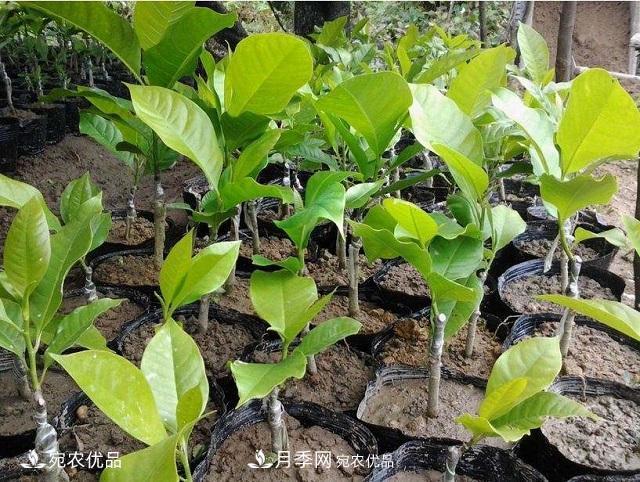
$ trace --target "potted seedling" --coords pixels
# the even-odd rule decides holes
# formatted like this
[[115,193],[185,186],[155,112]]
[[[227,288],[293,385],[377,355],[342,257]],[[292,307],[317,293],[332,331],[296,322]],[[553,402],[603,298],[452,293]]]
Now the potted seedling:
[[[65,480],[64,471],[55,462],[58,445],[56,431],[48,420],[47,406],[42,390],[43,382],[55,356],[76,345],[104,350],[106,346],[105,340],[92,324],[100,314],[120,304],[120,300],[100,299],[78,308],[66,315],[57,315],[62,299],[63,283],[70,269],[84,257],[92,247],[94,226],[102,215],[100,208],[96,213],[93,197],[83,201],[63,227],[45,205],[42,196],[35,188],[2,176],[0,183],[3,205],[20,208],[8,232],[4,247],[4,269],[2,276],[0,346],[16,355],[16,374],[20,376],[19,389],[23,395],[30,393],[35,403],[36,436],[35,449],[40,461],[44,464],[44,479],[52,481]],[[45,345],[43,365],[38,364],[37,351]]]
[[501,355],[495,363],[487,383],[484,400],[479,404],[477,414],[465,413],[457,418],[457,422],[463,425],[471,434],[471,439],[460,447],[454,446],[449,449],[449,455],[443,480],[450,482],[455,481],[457,463],[466,450],[489,437],[500,437],[506,442],[516,442],[532,430],[541,427],[547,418],[588,417],[597,420],[597,416],[578,403],[560,394],[548,390],[562,368],[562,359],[558,338],[532,337],[512,347]]
[[273,272],[256,271],[251,275],[250,292],[252,303],[257,314],[269,324],[271,330],[277,333],[281,341],[280,359],[274,363],[251,363],[235,361],[229,365],[238,390],[239,398],[237,408],[251,400],[268,397],[268,421],[271,429],[272,451],[276,455],[282,451],[291,450],[288,443],[287,429],[283,419],[284,409],[278,397],[281,386],[290,378],[304,378],[308,366],[306,361],[339,341],[358,332],[361,325],[354,319],[343,317],[325,321],[298,338],[312,320],[330,302],[331,294],[318,299],[314,279],[300,276],[287,270],[281,270]]
[[[209,396],[209,386],[202,357],[196,343],[173,318],[173,313],[180,307],[198,300],[204,295],[218,289],[224,282],[235,263],[239,249],[239,242],[214,243],[192,257],[193,240],[191,231],[170,250],[160,273],[160,293],[158,297],[162,306],[164,321],[146,347],[139,368],[124,358],[111,352],[88,350],[69,355],[55,356],[56,361],[64,368],[99,409],[128,434],[146,444],[147,448],[121,457],[121,468],[107,468],[100,478],[104,481],[132,481],[145,479],[152,473],[157,480],[177,481],[182,480],[192,481],[188,443],[193,427],[206,416],[205,411]],[[177,458],[183,470],[178,469]]]

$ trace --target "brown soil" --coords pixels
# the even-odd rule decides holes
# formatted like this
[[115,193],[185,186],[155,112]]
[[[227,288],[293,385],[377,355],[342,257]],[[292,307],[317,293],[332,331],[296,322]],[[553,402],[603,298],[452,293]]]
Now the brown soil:
[[126,219],[112,219],[112,226],[107,239],[107,242],[112,243],[116,243],[129,246],[137,246],[155,237],[154,225],[152,222],[145,218],[138,216],[133,223],[131,228],[130,237],[127,241],[126,236]]
[[[374,376],[373,369],[363,358],[350,350],[346,344],[342,343],[333,346],[315,357],[319,373],[313,375],[308,372],[302,380],[292,379],[287,381],[281,393],[283,397],[313,402],[333,410],[342,411],[356,409],[363,397],[368,383]],[[273,363],[280,359],[280,352],[269,354],[259,352],[254,355],[257,362],[266,363]]]
[[[362,325],[359,334],[372,334],[377,333],[391,326],[397,319],[397,315],[383,309],[371,302],[359,300],[360,313],[355,317]],[[333,318],[349,316],[349,297],[340,295],[334,295],[331,301],[325,308],[313,321],[314,325],[319,323]]]
[[11,117],[16,119],[19,121],[20,125],[24,125],[26,121],[34,119],[39,115],[34,112],[29,110],[20,109],[16,109],[12,112],[7,106],[6,108],[0,109],[0,117]]
[[221,296],[217,302],[220,306],[234,310],[244,314],[256,315],[251,302],[249,292],[249,279],[236,277],[235,284],[232,290]]
[[[119,306],[111,309],[101,315],[96,319],[94,324],[100,331],[107,340],[112,340],[119,332],[122,325],[140,316],[145,310],[145,308],[125,298]],[[83,306],[87,304],[86,298],[82,296],[76,296],[78,297],[64,298],[60,309],[63,314],[69,313],[79,306]]]
[[[628,346],[618,342],[602,331],[587,326],[575,324],[567,358],[565,362],[566,375],[583,376],[614,381],[636,387],[640,384],[640,353]],[[555,336],[558,322],[547,322],[540,325],[535,333],[544,336]]]
[[101,284],[108,284],[122,286],[158,286],[158,272],[155,267],[152,255],[125,255],[123,256],[113,256],[100,263],[95,267],[94,274],[94,282]]
[[[361,481],[368,471],[366,468],[349,466],[338,467],[338,456],[348,456],[350,462],[355,453],[352,447],[342,438],[317,426],[303,427],[297,420],[287,416],[285,420],[289,435],[291,467],[287,468],[255,469],[249,468],[247,464],[256,462],[255,452],[262,450],[266,455],[271,449],[271,440],[269,424],[262,422],[248,427],[231,435],[225,442],[213,458],[204,482],[218,482],[257,481],[261,482],[295,480],[310,482],[331,481]],[[316,469],[313,456],[317,452],[326,452],[331,451],[331,465],[327,467],[320,464]],[[300,467],[295,465],[297,452],[308,451],[312,458],[310,466]]]
[[[185,330],[192,336],[198,345],[205,363],[207,375],[217,378],[230,374],[225,363],[239,358],[243,352],[245,347],[256,340],[248,329],[241,325],[236,325],[220,323],[215,320],[209,320],[209,330],[203,335],[198,333],[197,320],[191,318],[184,323]],[[139,364],[145,348],[155,333],[156,325],[146,324],[128,335],[123,345],[123,355],[134,363]],[[176,321],[184,321],[184,317],[178,316]]]
[[[35,428],[33,417],[36,408],[31,400],[25,401],[20,397],[11,371],[0,372],[0,435],[15,435]],[[50,420],[59,413],[62,405],[72,394],[79,391],[72,379],[65,374],[51,368],[46,375],[42,390],[47,406],[48,415]]]
[[392,266],[380,280],[381,286],[387,290],[399,292],[412,296],[429,297],[429,289],[419,272],[412,266],[406,263],[399,264],[401,265]]
[[[269,237],[260,237],[260,254],[269,259],[275,261],[279,261],[291,256],[296,256],[296,252],[295,247],[291,241],[287,238]],[[240,249],[240,255],[249,258],[251,258],[253,254],[253,243],[252,239],[247,239],[242,242]]]
[[[553,242],[553,240],[545,239],[532,239],[525,242],[516,242],[517,247],[525,253],[538,258],[544,258],[546,257]],[[602,256],[597,251],[590,247],[580,243],[573,249],[573,253],[580,256],[583,261],[592,261]],[[561,250],[557,248],[554,254],[554,260],[559,260],[561,256]]]
[[[440,384],[439,413],[437,418],[430,418],[426,416],[428,397],[428,379],[412,380],[399,380],[392,384],[380,388],[368,401],[365,409],[361,418],[365,422],[401,430],[405,434],[411,437],[443,437],[466,441],[471,437],[463,426],[455,422],[455,418],[466,412],[474,413],[484,397],[484,389],[443,378]],[[499,439],[489,438],[485,443],[506,449],[506,444]]]
[[604,395],[602,396],[588,396],[585,400],[575,396],[571,396],[601,418],[597,421],[580,417],[564,419],[549,419],[541,429],[549,441],[558,448],[563,455],[575,462],[603,469],[616,470],[640,470],[640,453],[637,448],[640,437],[640,406],[632,401]]
[[[317,262],[307,263],[307,269],[309,274],[316,282],[320,286],[348,286],[349,283],[347,270],[339,267],[339,262],[338,257],[324,249]],[[368,263],[366,256],[359,254],[359,282],[362,283],[375,274],[382,267],[382,262],[378,260],[371,264]]]
[[[534,298],[538,295],[547,294],[561,294],[561,284],[559,275],[549,276],[531,275],[509,283],[505,286],[503,296],[506,302],[513,308],[516,313],[524,313],[528,314],[544,312],[561,313],[563,308],[548,302],[537,300]],[[616,298],[610,289],[601,285],[596,281],[585,276],[579,276],[579,285],[580,297],[584,299],[589,299],[598,298],[602,299],[615,300]]]
[[[486,327],[484,320],[480,319],[477,324],[475,345],[473,355],[468,360],[464,355],[466,344],[468,325],[466,325],[457,333],[455,337],[447,342],[443,354],[442,360],[445,367],[456,369],[467,375],[488,378],[495,360],[501,353],[501,344]],[[430,326],[428,318],[421,318],[417,320],[409,319],[400,320],[394,327],[394,336],[384,346],[381,356],[381,362],[385,365],[405,365],[419,368],[428,366],[428,356],[430,345]]]
[[[420,471],[412,471],[400,472],[387,479],[390,482],[442,482],[444,473],[433,470],[422,470]],[[456,475],[455,480],[458,482],[481,482],[477,479],[460,475]]]

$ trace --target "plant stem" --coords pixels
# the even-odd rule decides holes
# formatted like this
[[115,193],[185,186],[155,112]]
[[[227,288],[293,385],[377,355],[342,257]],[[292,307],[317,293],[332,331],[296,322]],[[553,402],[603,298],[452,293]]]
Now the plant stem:
[[[572,335],[575,316],[575,312],[566,307],[565,309],[559,325],[560,345],[560,350],[564,361],[567,355]],[[570,261],[569,283],[565,294],[575,299],[579,298],[579,287],[578,282],[582,261],[579,256],[575,256]]]
[[11,80],[6,71],[5,65],[2,60],[0,56],[0,76],[4,83],[7,102],[10,112],[14,115],[16,114],[16,110],[13,103],[12,94],[12,85]]
[[429,356],[429,370],[428,393],[428,399],[427,416],[433,418],[438,417],[439,394],[439,390],[441,375],[441,360],[444,342],[444,331],[446,323],[446,316],[441,313],[433,317],[433,333],[431,339],[431,344]]
[[355,317],[360,314],[359,305],[359,252],[362,244],[359,238],[352,236],[349,248],[348,276],[349,280],[349,316]]
[[[473,354],[478,320],[481,314],[479,307],[473,314],[469,322],[468,327],[466,343],[465,350],[465,358],[471,358]],[[486,281],[487,274],[488,268],[484,272],[483,270],[479,277],[481,285],[484,290],[484,285]]]
[[[433,169],[433,163],[431,159],[430,155],[428,151],[426,151],[423,156],[424,156],[423,164],[423,168],[425,171],[429,171]],[[433,177],[429,177],[424,183],[425,186],[429,188],[433,187]]]
[[252,251],[254,255],[259,255],[261,250],[261,245],[259,232],[258,225],[256,204],[256,200],[245,202],[245,219],[246,223],[250,230],[252,235]]
[[85,273],[85,282],[84,291],[87,298],[88,302],[96,301],[98,297],[95,283],[93,282],[92,277],[93,272],[91,266],[87,265],[84,259],[80,259],[80,263]]
[[137,217],[137,211],[135,205],[135,196],[137,189],[137,185],[134,184],[130,190],[127,202],[126,215],[125,219],[126,225],[125,239],[128,241],[130,240],[132,227]]
[[336,237],[336,250],[338,257],[338,265],[339,269],[344,270],[347,266],[347,253],[346,240],[339,231]]
[[268,414],[268,422],[270,427],[272,444],[272,450],[276,455],[280,452],[289,450],[289,445],[288,434],[285,422],[283,416],[285,412],[282,403],[278,400],[279,391],[279,387],[274,388],[269,397]]
[[165,242],[165,227],[166,209],[164,197],[164,192],[161,181],[160,170],[156,168],[154,173],[155,185],[154,212],[154,229],[155,233],[154,256],[154,265],[158,271],[162,268]]
[[445,471],[443,475],[443,482],[455,482],[456,476],[456,469],[459,461],[461,457],[461,451],[460,447],[456,446],[449,446],[448,449],[447,457],[445,465]]
[[24,360],[20,357],[13,355],[12,373],[14,376],[19,394],[23,399],[28,401],[31,400],[32,394],[27,375],[27,368]]
[[192,482],[192,475],[189,463],[188,446],[185,440],[181,440],[179,453],[181,462],[185,473],[185,480],[188,482]]
[[[239,227],[241,211],[241,204],[235,207],[236,212],[231,219],[230,234],[230,241],[239,241]],[[232,291],[235,285],[236,277],[236,269],[235,265],[234,265],[225,283],[225,291],[229,292]]]

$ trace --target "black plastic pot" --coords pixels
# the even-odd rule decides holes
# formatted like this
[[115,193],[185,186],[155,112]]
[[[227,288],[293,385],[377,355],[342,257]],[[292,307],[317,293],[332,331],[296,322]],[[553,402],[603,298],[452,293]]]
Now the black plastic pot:
[[[526,261],[532,259],[542,259],[544,256],[537,257],[527,252],[526,248],[529,243],[534,240],[544,239],[552,241],[556,236],[558,231],[557,222],[551,221],[533,221],[528,223],[526,231],[515,238],[512,243],[518,255],[519,261]],[[595,238],[581,243],[597,252],[599,256],[592,260],[583,260],[582,266],[592,266],[607,270],[608,269],[615,255],[619,251],[617,247],[609,243],[604,239],[599,239]],[[587,223],[579,223],[578,226],[593,232],[598,233],[613,228],[613,226],[592,225]]]
[[58,104],[48,104],[34,103],[26,106],[27,109],[39,115],[46,116],[47,120],[47,127],[46,140],[47,144],[55,144],[59,142],[64,138],[66,131],[66,122],[65,113],[66,109],[64,105]]
[[568,482],[640,482],[640,474],[637,475],[610,476],[586,475],[582,475],[570,478]]
[[68,98],[60,103],[65,106],[65,115],[66,131],[75,134],[79,133],[80,108],[84,106],[83,101],[86,99],[72,98]]
[[426,306],[430,306],[430,297],[410,294],[403,291],[385,287],[383,281],[390,269],[401,264],[407,264],[403,259],[395,259],[386,262],[378,272],[373,275],[372,282],[382,297],[389,301],[401,304],[408,307],[413,311],[417,311],[422,309]]
[[[636,480],[640,475],[640,471],[622,471],[608,470],[574,462],[561,453],[558,448],[551,443],[540,429],[533,430],[531,436],[523,439],[520,448],[521,455],[526,462],[534,466],[552,481],[564,481],[576,476],[621,477],[617,480]],[[609,395],[619,398],[628,399],[640,404],[640,391],[612,382],[596,380],[590,378],[561,377],[549,389],[564,395],[593,396]],[[610,479],[595,479],[583,479],[584,480],[608,480]]]
[[19,155],[35,155],[41,153],[45,146],[47,137],[47,117],[42,115],[37,115],[36,117],[24,121],[21,126],[20,130],[17,137]]
[[[318,426],[341,437],[351,445],[355,452],[365,458],[377,455],[378,451],[377,441],[371,432],[358,421],[346,415],[328,410],[318,405],[310,403],[289,403],[283,400],[283,404],[288,415],[295,418],[305,426]],[[211,443],[205,459],[198,465],[193,474],[194,482],[202,482],[206,476],[215,454],[231,435],[245,428],[267,420],[267,415],[260,401],[254,401],[244,406],[228,412],[219,419],[212,434]]]
[[[547,480],[542,474],[513,455],[511,452],[487,445],[477,445],[465,451],[457,466],[456,474],[487,482],[543,482]],[[446,469],[448,446],[435,444],[425,440],[416,440],[405,443],[388,456],[387,460],[382,459],[379,466],[364,480],[368,482],[384,482],[396,474],[403,472],[412,472],[434,470],[443,473]]]
[[[358,408],[356,413],[358,420],[366,426],[377,438],[381,451],[389,452],[395,450],[405,443],[411,440],[428,440],[434,443],[445,445],[457,445],[464,441],[443,437],[435,437],[423,438],[407,435],[398,429],[366,422],[362,418],[369,402],[382,387],[412,380],[424,380],[425,384],[428,383],[428,368],[413,368],[398,366],[389,366],[377,370],[375,380],[369,382],[365,395]],[[472,385],[479,388],[484,389],[487,382],[477,377],[467,376],[443,367],[441,373],[443,379],[453,380],[466,385]]]
[[10,117],[0,117],[0,173],[9,174],[14,173],[16,169],[16,163],[18,156],[18,149],[17,140],[20,127],[18,120]]
[[[544,260],[536,259],[517,264],[505,271],[498,279],[498,291],[501,302],[507,310],[514,314],[519,314],[516,310],[506,299],[504,295],[506,286],[519,280],[531,276],[553,276],[558,275],[560,271],[560,267],[559,263],[553,263],[549,271],[544,274]],[[620,277],[608,271],[587,265],[582,268],[580,273],[580,277],[587,277],[597,282],[602,286],[610,289],[618,301],[620,300],[625,288],[625,281]]]

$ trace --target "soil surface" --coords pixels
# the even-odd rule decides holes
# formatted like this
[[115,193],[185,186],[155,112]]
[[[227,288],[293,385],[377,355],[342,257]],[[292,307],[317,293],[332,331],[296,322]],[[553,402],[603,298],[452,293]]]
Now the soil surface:
[[[336,411],[343,411],[356,409],[363,397],[366,390],[367,383],[374,378],[374,372],[372,366],[344,343],[332,346],[315,357],[318,371],[314,376],[307,371],[303,379],[290,379],[284,386],[281,392],[282,397],[305,401],[310,401]],[[280,352],[271,353],[256,352],[253,360],[262,363],[272,363],[280,360]]]
[[155,237],[155,233],[154,226],[152,222],[145,218],[138,216],[132,224],[130,234],[130,239],[126,239],[126,219],[113,219],[111,229],[107,238],[107,242],[112,243],[116,243],[129,246],[137,246]]
[[575,417],[564,419],[549,419],[542,428],[544,434],[566,457],[575,462],[603,469],[616,470],[640,470],[640,453],[638,449],[638,440],[640,440],[640,406],[635,402],[608,395],[603,396],[589,396],[585,399],[575,396],[570,396],[581,403],[601,419],[596,421],[587,418]]
[[430,293],[425,281],[417,270],[411,264],[403,263],[392,267],[380,279],[380,285],[387,290],[403,293],[412,296],[428,297]]
[[[579,376],[610,380],[619,383],[623,383],[637,388],[640,384],[640,352],[618,342],[602,331],[587,326],[575,324],[567,358],[565,362],[566,375]],[[555,336],[558,324],[557,322],[547,322],[537,326],[536,335],[549,336]]]
[[[428,400],[428,380],[424,379],[416,380],[398,380],[392,384],[384,386],[368,400],[361,419],[366,422],[378,425],[399,429],[405,434],[412,437],[441,437],[467,441],[470,435],[463,426],[455,422],[455,418],[466,412],[474,413],[484,397],[484,390],[475,386],[443,378],[440,383],[439,413],[437,418],[430,418],[426,415]],[[488,438],[486,444],[504,448],[508,447],[501,439]]]
[[[119,306],[111,309],[101,315],[95,320],[94,324],[100,331],[107,340],[112,340],[119,332],[122,325],[140,316],[145,310],[145,308],[128,299],[124,299]],[[87,299],[83,296],[75,296],[77,297],[64,298],[60,309],[61,313],[66,314],[71,312],[76,308],[87,304]],[[104,297],[99,294],[100,298]]]
[[[36,428],[33,418],[35,411],[34,402],[24,400],[19,394],[11,371],[2,371],[0,375],[0,435],[6,436],[22,433]],[[50,419],[58,414],[63,403],[74,393],[80,390],[69,376],[51,368],[47,373],[43,386],[43,393],[47,406],[48,415]]]
[[[349,282],[347,268],[339,268],[339,258],[327,250],[323,250],[316,262],[307,263],[306,267],[309,275],[315,280],[318,286],[348,286]],[[361,253],[358,258],[359,262],[358,277],[360,283],[362,283],[375,274],[382,267],[382,261],[378,260],[370,264],[365,256]]]
[[255,311],[252,304],[249,293],[249,279],[236,276],[235,284],[232,290],[225,293],[217,299],[217,304],[223,307],[235,310],[236,311],[245,314],[255,315]]
[[107,284],[123,286],[158,286],[158,272],[155,267],[152,255],[125,255],[123,256],[113,256],[99,263],[94,270],[94,282],[101,284]]
[[[407,471],[398,473],[386,480],[389,482],[442,482],[444,473],[433,470],[423,470],[421,471]],[[455,480],[458,482],[480,482],[479,479],[472,478],[460,475],[456,475]]]
[[[547,255],[553,243],[553,239],[530,239],[532,240],[515,241],[514,244],[523,252],[537,258],[545,258]],[[602,256],[602,255],[592,248],[581,243],[573,249],[573,253],[580,256],[583,261],[592,261]],[[554,253],[554,260],[558,261],[561,257],[562,249],[556,249]]]
[[[294,418],[288,416],[284,419],[287,426],[290,446],[290,467],[273,468],[260,470],[249,468],[247,464],[256,462],[256,453],[261,449],[266,455],[271,449],[271,438],[269,424],[262,422],[248,427],[231,435],[225,442],[213,458],[204,482],[271,481],[279,481],[294,480],[310,482],[331,481],[361,481],[369,470],[362,467],[355,467],[351,464],[338,466],[338,456],[347,456],[350,464],[355,454],[353,448],[341,437],[317,426],[304,427]],[[331,451],[331,463],[324,466],[320,464],[315,468],[314,453]],[[296,453],[307,451],[312,456],[310,466],[296,466]]]
[[[291,241],[287,238],[280,238],[274,236],[270,237],[260,237],[260,255],[274,261],[279,261],[291,256],[296,256],[296,252],[295,247]],[[253,240],[251,238],[243,240],[240,249],[240,255],[249,258],[251,258],[253,254]]]
[[[528,314],[544,312],[558,313],[562,313],[563,308],[557,305],[544,301],[536,300],[535,296],[545,294],[561,294],[561,286],[560,275],[547,276],[533,275],[528,276],[512,281],[505,286],[503,296],[506,302],[513,308],[516,313],[523,313]],[[599,299],[617,300],[610,288],[601,285],[596,281],[585,276],[579,276],[579,287],[580,297],[584,299],[601,298]]]
[[[359,334],[373,334],[382,331],[392,325],[397,319],[397,315],[385,310],[374,303],[367,301],[359,300],[359,307],[360,311],[358,315],[353,317],[362,324]],[[333,318],[340,317],[349,316],[349,300],[348,296],[334,295],[331,301],[325,308],[313,321],[314,325]]]
[[[204,334],[198,333],[197,319],[190,318],[184,324],[185,331],[191,335],[198,345],[205,363],[207,375],[217,378],[230,374],[225,364],[241,357],[245,347],[256,340],[249,330],[243,325],[220,323],[215,320],[209,320],[209,330]],[[128,335],[123,345],[123,355],[133,362],[139,365],[144,349],[155,334],[156,325],[148,323]],[[177,316],[175,321],[184,322],[184,317]]]
[[[502,351],[500,343],[491,331],[487,329],[484,320],[480,318],[477,324],[474,352],[470,358],[465,357],[467,330],[467,324],[453,338],[446,343],[443,353],[442,362],[445,367],[456,369],[467,375],[488,378],[495,361]],[[394,335],[384,346],[378,358],[383,365],[403,365],[420,368],[428,366],[428,355],[430,347],[430,324],[428,318],[416,319],[402,319],[394,327]]]

